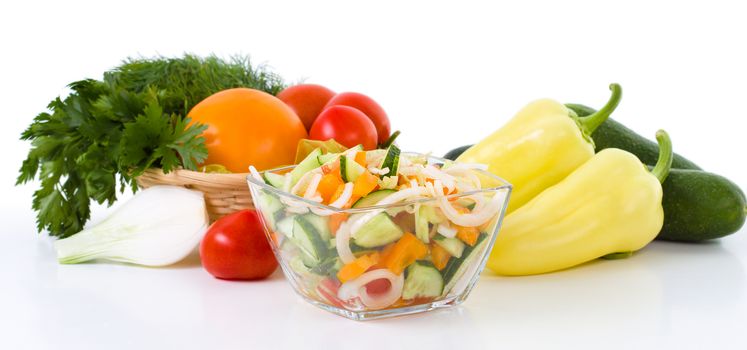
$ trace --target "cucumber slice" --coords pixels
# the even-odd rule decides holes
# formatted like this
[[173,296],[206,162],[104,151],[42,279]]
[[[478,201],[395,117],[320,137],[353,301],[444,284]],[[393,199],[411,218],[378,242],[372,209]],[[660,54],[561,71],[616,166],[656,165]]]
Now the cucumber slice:
[[421,206],[421,210],[420,214],[424,216],[427,221],[433,224],[440,224],[445,222],[446,220],[444,216],[438,212],[436,208],[431,206]]
[[415,213],[415,229],[416,237],[426,244],[431,240],[429,239],[430,229],[429,223],[427,219],[426,209],[431,207],[421,205]]
[[315,266],[310,266],[310,272],[318,275],[331,277],[336,276],[337,273],[343,265],[341,260],[336,256],[326,258],[326,259]]
[[285,176],[269,172],[265,172],[263,175],[265,182],[274,187],[279,189],[283,188],[283,187],[285,180]]
[[419,298],[432,298],[440,296],[444,289],[444,281],[441,274],[430,262],[424,261],[416,261],[407,268],[406,273],[406,277],[402,294],[402,299],[409,300]]
[[399,164],[400,152],[399,148],[394,145],[390,145],[387,151],[387,153],[382,164],[381,169],[389,168],[389,172],[381,176],[396,176]]
[[461,258],[466,247],[466,245],[460,240],[456,238],[448,238],[441,235],[436,235],[434,238],[434,242],[446,250],[452,256],[457,259]]
[[293,231],[293,240],[305,256],[304,262],[308,266],[316,266],[325,258],[329,251],[327,248],[327,242],[322,238],[315,225],[307,219],[312,215],[295,216]]
[[308,172],[321,166],[318,157],[322,154],[321,150],[318,148],[314,150],[303,160],[290,172],[291,180],[292,185],[296,184],[301,177]]
[[324,240],[329,240],[332,238],[328,223],[328,217],[319,216],[314,214],[305,214],[304,219],[313,225],[320,237]]
[[342,180],[345,182],[354,182],[366,169],[356,162],[353,157],[348,156],[344,156],[340,158],[340,168]]
[[288,238],[293,238],[294,217],[287,217],[277,221],[275,232],[281,233],[282,234]]
[[482,233],[478,238],[476,243],[473,247],[467,246],[464,251],[461,259],[451,258],[446,266],[442,271],[442,273],[445,283],[444,293],[448,293],[457,283],[468,269],[478,263],[483,251],[486,246],[488,241],[486,233]]
[[340,154],[338,153],[329,153],[327,154],[323,154],[318,156],[317,158],[318,162],[322,165],[335,160]]
[[396,192],[395,190],[386,189],[380,190],[372,192],[366,196],[358,200],[353,204],[352,208],[363,208],[367,207],[374,206],[381,200],[386,197]]
[[370,248],[382,246],[397,240],[404,234],[400,227],[394,223],[386,213],[380,213],[367,222],[355,233],[354,242],[359,246],[366,248]]
[[264,220],[270,227],[270,229],[275,230],[276,228],[276,222],[284,216],[283,205],[278,198],[274,195],[262,190],[258,197],[258,201],[257,206],[262,209],[259,211],[261,212]]

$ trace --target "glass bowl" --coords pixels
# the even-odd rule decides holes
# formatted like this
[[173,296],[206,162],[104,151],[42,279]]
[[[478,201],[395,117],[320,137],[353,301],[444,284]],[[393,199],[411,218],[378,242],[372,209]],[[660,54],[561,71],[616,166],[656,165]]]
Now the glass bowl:
[[[266,173],[283,174],[292,170],[295,165],[260,172],[262,179],[247,177],[254,204],[259,214],[269,241],[285,276],[297,294],[310,303],[327,311],[355,320],[365,320],[416,313],[458,305],[465,300],[479,278],[500,227],[512,188],[508,182],[486,171],[475,169],[468,169],[479,179],[480,189],[445,196],[409,200],[384,205],[360,206],[344,209],[328,206],[281,190],[265,183]],[[478,200],[489,218],[457,238],[452,232],[466,228],[455,225],[441,209],[441,205],[462,205],[472,211]],[[417,153],[401,153],[406,157],[419,157],[435,167],[452,166],[457,163]],[[472,239],[462,239],[472,232]]]

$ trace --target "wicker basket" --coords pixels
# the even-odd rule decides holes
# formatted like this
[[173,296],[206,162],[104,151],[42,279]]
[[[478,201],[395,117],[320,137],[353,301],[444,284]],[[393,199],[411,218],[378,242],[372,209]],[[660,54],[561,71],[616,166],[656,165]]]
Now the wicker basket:
[[170,185],[179,186],[203,192],[207,209],[211,222],[225,215],[244,209],[250,209],[254,208],[246,179],[247,173],[220,174],[216,173],[205,173],[181,169],[164,174],[161,169],[149,169],[137,178],[138,187],[145,188],[157,185]]

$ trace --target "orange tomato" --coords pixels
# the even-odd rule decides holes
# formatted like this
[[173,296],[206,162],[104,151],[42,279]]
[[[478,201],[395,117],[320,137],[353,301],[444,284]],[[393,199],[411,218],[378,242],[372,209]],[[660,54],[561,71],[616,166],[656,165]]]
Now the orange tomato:
[[285,165],[293,164],[298,141],[308,137],[305,127],[293,110],[276,97],[262,91],[245,88],[235,88],[218,92],[208,97],[196,105],[188,114],[192,123],[201,123],[209,126],[203,133],[208,152],[208,157],[204,164],[221,164],[231,171],[240,173],[247,172],[250,165],[254,165],[257,169],[262,170]]

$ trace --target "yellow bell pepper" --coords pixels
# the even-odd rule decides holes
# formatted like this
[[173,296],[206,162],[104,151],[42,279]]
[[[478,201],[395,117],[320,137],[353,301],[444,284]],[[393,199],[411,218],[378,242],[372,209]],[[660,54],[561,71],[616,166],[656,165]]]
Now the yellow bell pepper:
[[547,189],[526,204],[505,218],[486,266],[495,272],[504,275],[524,275],[546,273],[571,267],[594,259],[612,254],[616,257],[624,257],[644,247],[656,237],[663,225],[662,190],[661,184],[668,175],[672,160],[671,143],[666,133],[660,130],[657,134],[660,149],[659,160],[651,173],[636,156],[623,150],[611,148],[601,151],[559,183]]
[[507,214],[522,206],[545,189],[557,183],[594,155],[594,145],[589,135],[610,116],[619,103],[622,92],[619,84],[611,84],[612,95],[606,105],[593,115],[581,118],[561,103],[548,99],[539,100],[531,103],[517,113],[515,117],[494,133],[468,149],[456,159],[460,162],[488,164],[489,171],[503,178],[513,185],[513,192],[507,210]]

